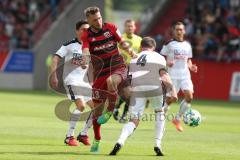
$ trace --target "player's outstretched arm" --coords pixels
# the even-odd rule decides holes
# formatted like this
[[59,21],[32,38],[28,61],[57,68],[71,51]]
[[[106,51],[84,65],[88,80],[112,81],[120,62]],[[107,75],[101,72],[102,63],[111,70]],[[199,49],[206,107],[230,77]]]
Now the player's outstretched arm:
[[88,58],[90,55],[90,53],[89,48],[84,48],[83,50],[82,59],[81,63],[80,63],[82,68],[85,69],[87,67],[88,63]]
[[59,56],[55,55],[52,57],[51,71],[50,80],[50,86],[55,89],[58,87],[57,71],[57,68],[61,58]]
[[198,70],[198,68],[196,64],[192,64],[192,63],[191,59],[188,59],[188,63],[187,61],[189,69],[194,72],[196,73]]
[[173,100],[173,102],[176,102],[178,98],[177,95],[177,93],[175,87],[174,87],[171,79],[169,75],[166,70],[162,69],[162,71],[161,69],[159,73],[161,78],[161,79],[163,83],[166,87],[167,88],[167,92],[171,93],[171,97]]
[[119,44],[121,48],[122,49],[126,51],[132,58],[137,58],[137,56],[135,52],[134,52],[129,44],[130,43],[127,43],[123,40],[119,42]]
[[87,67],[88,61],[88,57],[90,57],[89,43],[88,38],[88,34],[87,30],[84,30],[80,38],[82,42],[82,59],[81,64],[80,62],[82,68],[85,69]]

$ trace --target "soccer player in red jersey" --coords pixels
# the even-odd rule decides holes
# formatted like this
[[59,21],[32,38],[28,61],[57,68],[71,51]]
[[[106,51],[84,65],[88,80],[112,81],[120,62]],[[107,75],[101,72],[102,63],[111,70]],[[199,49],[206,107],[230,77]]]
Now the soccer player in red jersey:
[[[88,7],[84,12],[90,27],[83,32],[81,39],[83,43],[82,50],[83,48],[83,57],[82,66],[84,67],[87,63],[87,56],[90,55],[91,64],[93,68],[94,81],[92,86],[93,90],[93,99],[95,108],[93,118],[93,126],[95,137],[94,141],[91,148],[91,152],[97,152],[98,150],[99,142],[101,138],[100,133],[100,125],[106,123],[110,118],[112,114],[118,95],[118,88],[121,83],[125,80],[127,75],[127,70],[123,58],[119,53],[118,46],[117,44],[119,43],[121,48],[125,49],[132,57],[136,57],[134,53],[127,44],[122,40],[121,35],[118,29],[114,24],[108,23],[102,23],[102,17],[100,11],[98,7]],[[101,113],[106,100],[108,100],[108,106],[105,112]]]

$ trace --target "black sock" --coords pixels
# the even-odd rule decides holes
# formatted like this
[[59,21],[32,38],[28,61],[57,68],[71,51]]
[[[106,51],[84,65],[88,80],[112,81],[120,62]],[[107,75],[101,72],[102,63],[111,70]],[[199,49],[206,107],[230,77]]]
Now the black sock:
[[122,118],[125,117],[128,111],[129,106],[127,102],[126,103],[124,106],[123,115],[122,113]]
[[124,102],[124,101],[121,97],[118,103],[115,108],[117,109],[121,108],[120,107]]

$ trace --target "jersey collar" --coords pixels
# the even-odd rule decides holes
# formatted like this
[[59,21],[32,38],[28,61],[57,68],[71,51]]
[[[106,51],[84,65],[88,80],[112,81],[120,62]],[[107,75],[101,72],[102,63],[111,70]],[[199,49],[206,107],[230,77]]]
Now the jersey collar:
[[182,41],[178,40],[174,38],[172,39],[175,41],[180,42],[184,42],[184,40]]
[[79,43],[79,44],[83,44],[78,40],[79,39],[75,37],[75,41]]
[[89,29],[92,33],[96,33],[94,34],[102,32],[103,29],[106,24],[107,23],[103,23],[102,26],[102,28],[98,30],[97,30],[90,26]]

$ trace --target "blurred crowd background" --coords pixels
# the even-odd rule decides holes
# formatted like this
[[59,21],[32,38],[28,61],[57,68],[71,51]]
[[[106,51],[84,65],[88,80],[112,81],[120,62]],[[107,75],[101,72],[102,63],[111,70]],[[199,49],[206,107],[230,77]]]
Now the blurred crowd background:
[[[216,61],[224,61],[228,62],[240,60],[240,0],[188,0],[183,3],[187,3],[187,7],[184,11],[184,16],[182,19],[186,25],[186,37],[191,43],[193,47],[194,58],[211,60]],[[32,49],[46,29],[48,27],[40,27],[47,19],[48,23],[44,25],[49,25],[56,20],[58,15],[63,11],[65,6],[64,3],[60,5],[63,0],[0,0],[0,53],[6,53],[13,49]],[[141,17],[141,13],[150,12],[154,7],[156,1],[152,0],[144,0],[140,3],[136,0],[128,1],[124,0],[120,1],[114,0],[110,2],[111,4],[111,14],[116,10],[120,10],[124,12],[130,12],[130,15],[134,15],[133,18],[137,20]],[[169,28],[165,28],[165,32],[152,35],[158,41],[158,50],[161,50],[163,44],[171,38],[171,32]],[[139,22],[137,27],[141,28],[141,23]],[[178,9],[169,7],[174,11]],[[71,2],[65,0],[65,4]],[[157,25],[154,27],[162,27]],[[139,29],[139,34],[142,34]]]
[[36,44],[33,38],[34,34],[38,27],[38,25],[44,21],[44,19],[51,19],[53,22],[61,10],[58,5],[62,0],[0,0],[0,38],[1,42],[0,43],[0,52],[7,52],[12,49],[30,49]]
[[186,26],[186,33],[187,37],[193,45],[195,58],[208,59],[219,61],[224,60],[228,61],[235,60],[240,60],[239,44],[240,44],[240,0],[229,0],[231,1],[223,0],[195,0],[192,6],[186,9],[186,16],[184,19]]

